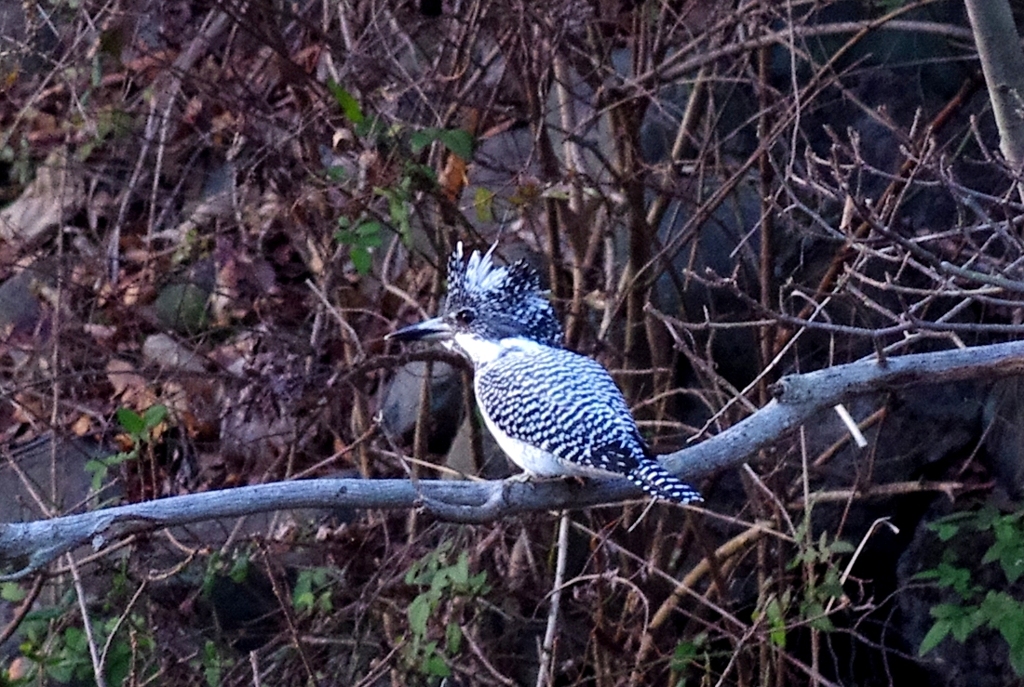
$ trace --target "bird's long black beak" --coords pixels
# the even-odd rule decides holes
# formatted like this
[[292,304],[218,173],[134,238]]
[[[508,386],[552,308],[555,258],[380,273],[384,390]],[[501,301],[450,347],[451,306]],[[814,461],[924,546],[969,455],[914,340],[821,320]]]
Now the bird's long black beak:
[[441,317],[437,317],[402,328],[385,336],[387,340],[409,341],[433,341],[449,339],[453,334],[451,326]]

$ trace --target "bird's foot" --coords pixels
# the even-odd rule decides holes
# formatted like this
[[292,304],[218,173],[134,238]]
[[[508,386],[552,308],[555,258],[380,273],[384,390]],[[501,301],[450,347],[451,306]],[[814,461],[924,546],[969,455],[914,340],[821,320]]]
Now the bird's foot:
[[587,478],[581,475],[563,475],[559,478],[570,487],[583,487],[587,482]]
[[552,480],[560,480],[570,485],[580,486],[586,483],[586,477],[579,475],[566,474],[551,476],[541,475],[525,472],[521,472],[510,476],[505,479],[506,482],[517,483],[534,483],[539,481]]
[[530,473],[526,472],[521,472],[507,477],[505,481],[511,483],[527,483],[533,481],[536,477]]

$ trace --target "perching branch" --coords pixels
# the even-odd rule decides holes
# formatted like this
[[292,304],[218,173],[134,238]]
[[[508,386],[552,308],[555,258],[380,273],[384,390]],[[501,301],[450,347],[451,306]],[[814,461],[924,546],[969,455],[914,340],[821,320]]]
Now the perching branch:
[[[19,579],[41,569],[61,555],[90,542],[97,549],[109,541],[130,534],[210,520],[285,509],[321,508],[398,509],[420,508],[442,520],[470,523],[485,523],[524,512],[578,508],[614,503],[641,496],[640,490],[624,479],[589,480],[585,485],[559,480],[547,480],[530,483],[490,481],[319,479],[275,483],[179,496],[40,521],[0,524],[0,568],[15,570],[0,580]],[[744,463],[754,452],[780,442],[787,434],[820,412],[857,395],[924,384],[1024,374],[1024,341],[890,358],[881,364],[873,359],[783,378],[775,387],[775,399],[759,411],[724,432],[701,443],[663,457],[666,467],[687,480],[698,481],[714,472]]]
[[858,395],[921,385],[985,378],[989,379],[1024,374],[1024,342],[1006,343],[929,353],[914,354],[889,358],[882,364],[872,359],[832,367],[806,374],[785,376],[773,388],[774,399],[754,414],[725,431],[696,445],[662,457],[667,469],[685,478],[696,479],[726,467],[739,465],[755,452],[777,443],[787,434],[817,414]]

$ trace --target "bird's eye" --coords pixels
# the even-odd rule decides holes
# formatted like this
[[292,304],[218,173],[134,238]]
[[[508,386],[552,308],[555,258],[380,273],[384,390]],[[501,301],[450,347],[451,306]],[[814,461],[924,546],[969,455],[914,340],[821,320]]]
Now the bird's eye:
[[465,308],[456,312],[455,317],[456,322],[462,325],[467,325],[471,324],[475,317],[473,311],[467,308]]

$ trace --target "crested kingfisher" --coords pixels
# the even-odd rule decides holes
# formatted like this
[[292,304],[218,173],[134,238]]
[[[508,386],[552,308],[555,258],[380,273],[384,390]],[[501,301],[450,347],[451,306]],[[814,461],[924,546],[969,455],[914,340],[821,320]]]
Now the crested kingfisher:
[[397,330],[387,337],[401,341],[438,341],[469,359],[474,369],[474,391],[483,421],[507,456],[529,476],[624,476],[656,498],[683,504],[703,500],[698,492],[665,469],[648,448],[622,394],[606,369],[594,360],[564,348],[562,328],[534,270],[523,260],[501,267],[491,260],[496,245],[483,254],[476,250],[465,260],[461,241],[448,261],[448,294],[440,316]]

